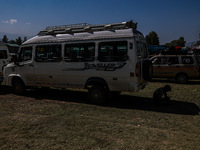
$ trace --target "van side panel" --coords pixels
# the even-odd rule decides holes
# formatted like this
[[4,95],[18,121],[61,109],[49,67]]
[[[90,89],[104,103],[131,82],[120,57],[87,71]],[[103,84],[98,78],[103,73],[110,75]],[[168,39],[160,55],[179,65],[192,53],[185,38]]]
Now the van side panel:
[[[137,51],[137,44],[136,39],[144,44],[144,37],[138,32],[131,29],[122,29],[124,30],[106,31],[101,31],[90,33],[84,33],[64,34],[37,36],[27,41],[22,45],[19,58],[23,56],[23,58],[18,64],[8,65],[5,70],[5,81],[11,75],[20,77],[26,86],[45,87],[78,88],[87,88],[87,82],[91,79],[99,79],[105,82],[109,91],[131,91],[136,92],[145,87],[148,82],[143,79],[142,70],[140,67],[144,59],[147,59],[146,50],[144,52],[142,46],[140,48],[140,60]],[[23,55],[22,55],[22,50],[24,50]],[[27,61],[26,57],[30,58]]]

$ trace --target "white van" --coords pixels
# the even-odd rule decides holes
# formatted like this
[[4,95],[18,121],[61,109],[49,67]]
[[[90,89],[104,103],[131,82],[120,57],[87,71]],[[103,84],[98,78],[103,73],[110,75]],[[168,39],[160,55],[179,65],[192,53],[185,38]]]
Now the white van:
[[3,79],[3,70],[4,66],[6,66],[9,62],[10,60],[8,47],[7,46],[4,42],[0,41],[0,85]]
[[140,32],[136,30],[136,24],[131,21],[127,22],[117,23],[111,24],[97,25],[80,24],[48,27],[44,30],[39,32],[37,36],[23,43],[20,49],[18,58],[15,62],[8,65],[4,68],[4,76],[5,84],[13,87],[14,92],[17,94],[24,92],[25,87],[47,87],[70,88],[88,89],[89,93],[89,99],[94,103],[99,104],[105,102],[109,92],[114,92],[118,93],[122,91],[129,91],[136,92],[144,88],[147,83],[151,78],[152,74],[152,67],[151,63],[148,59],[148,53],[146,43],[144,37]]

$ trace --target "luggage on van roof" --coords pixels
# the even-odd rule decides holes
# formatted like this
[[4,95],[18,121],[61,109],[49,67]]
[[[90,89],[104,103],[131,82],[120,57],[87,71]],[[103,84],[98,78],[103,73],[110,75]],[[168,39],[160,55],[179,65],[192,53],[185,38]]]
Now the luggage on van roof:
[[84,32],[104,31],[107,30],[125,29],[130,28],[137,29],[137,23],[133,23],[132,19],[131,21],[124,22],[120,23],[107,24],[97,25],[91,25],[86,23],[74,24],[65,25],[57,26],[50,26],[46,28],[46,29],[39,32],[38,35],[45,35],[62,34],[68,34]]
[[84,24],[78,24],[59,26],[51,26],[46,28],[46,29],[39,32],[38,35],[30,39],[23,43],[23,45],[31,44],[48,43],[66,42],[73,41],[79,41],[94,40],[109,39],[126,38],[130,38],[135,36],[136,35],[142,36],[144,35],[140,32],[136,30],[137,26],[137,23],[133,23],[132,20],[127,22],[109,24],[97,25],[91,25],[83,23]]

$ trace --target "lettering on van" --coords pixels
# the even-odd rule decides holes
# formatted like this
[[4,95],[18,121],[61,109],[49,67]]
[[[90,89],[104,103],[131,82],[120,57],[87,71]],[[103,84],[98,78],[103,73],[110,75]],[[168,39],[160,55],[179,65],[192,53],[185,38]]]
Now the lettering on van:
[[126,63],[96,63],[98,64],[92,63],[85,63],[85,66],[84,70],[94,69],[100,71],[115,71],[116,69],[120,69],[126,65]]
[[61,71],[81,71],[93,69],[99,71],[115,71],[115,70],[123,68],[126,64],[127,63],[96,63],[98,64],[94,63],[85,63],[83,68],[66,68]]

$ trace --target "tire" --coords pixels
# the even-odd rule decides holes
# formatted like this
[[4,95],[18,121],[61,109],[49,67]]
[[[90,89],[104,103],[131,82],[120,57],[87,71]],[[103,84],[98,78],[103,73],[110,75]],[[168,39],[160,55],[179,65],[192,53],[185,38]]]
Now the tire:
[[176,80],[178,83],[183,84],[187,83],[188,79],[188,76],[185,74],[179,74],[178,76],[177,74]]
[[100,86],[94,86],[87,91],[89,91],[88,96],[90,101],[94,104],[101,105],[105,103],[107,99],[107,94],[108,96],[106,89]]
[[17,95],[23,95],[25,92],[25,86],[23,82],[24,81],[22,81],[18,79],[16,80],[14,80],[12,85],[13,93]]

